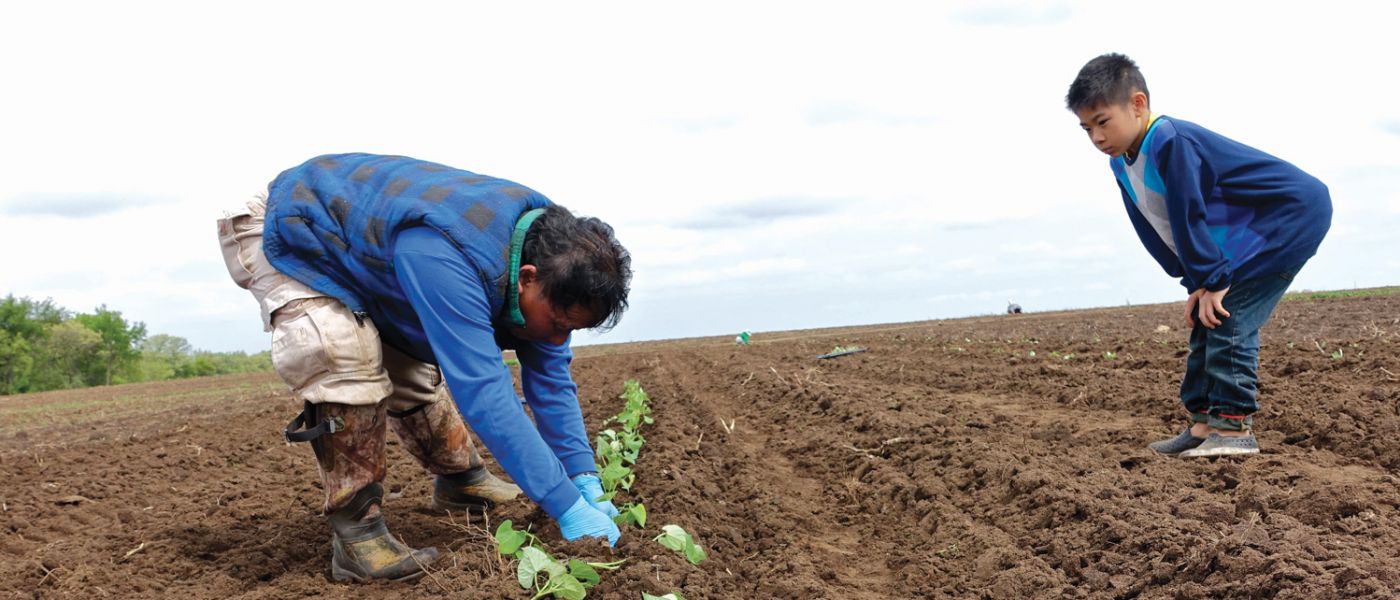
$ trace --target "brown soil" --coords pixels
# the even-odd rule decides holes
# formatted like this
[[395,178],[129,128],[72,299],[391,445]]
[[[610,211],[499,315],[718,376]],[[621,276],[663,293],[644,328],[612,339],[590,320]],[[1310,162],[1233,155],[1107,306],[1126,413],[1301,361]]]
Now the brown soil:
[[[1400,592],[1400,296],[1285,302],[1263,334],[1261,455],[1247,459],[1185,460],[1154,457],[1143,444],[1178,431],[1183,421],[1174,397],[1187,345],[1176,306],[1153,306],[758,335],[750,348],[716,338],[583,348],[575,365],[590,428],[617,411],[622,380],[638,378],[651,395],[657,422],[648,429],[633,497],[646,503],[652,518],[645,531],[628,530],[618,549],[560,542],[556,526],[525,500],[500,508],[491,517],[532,524],[558,554],[629,560],[590,596],[625,599],[680,590],[687,598],[1390,598]],[[329,547],[310,450],[281,442],[279,431],[296,406],[270,373],[0,398],[0,598],[69,597],[288,598],[292,597],[527,598],[481,527],[428,511],[429,479],[398,445],[390,445],[389,524],[402,539],[446,551],[430,576],[413,583],[348,585],[328,580]],[[670,522],[696,533],[710,558],[697,567],[649,540]],[[828,361],[813,360],[836,345],[863,345],[871,351]]]

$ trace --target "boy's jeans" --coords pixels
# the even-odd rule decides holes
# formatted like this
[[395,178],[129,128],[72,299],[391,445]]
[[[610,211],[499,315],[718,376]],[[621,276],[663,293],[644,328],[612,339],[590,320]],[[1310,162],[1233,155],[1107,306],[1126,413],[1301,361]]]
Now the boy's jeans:
[[1249,279],[1232,285],[1223,300],[1224,308],[1232,315],[1212,331],[1197,323],[1190,334],[1190,348],[1180,394],[1181,399],[1193,422],[1202,422],[1221,430],[1246,430],[1252,428],[1252,414],[1258,410],[1257,398],[1259,331],[1303,265],[1281,272]]

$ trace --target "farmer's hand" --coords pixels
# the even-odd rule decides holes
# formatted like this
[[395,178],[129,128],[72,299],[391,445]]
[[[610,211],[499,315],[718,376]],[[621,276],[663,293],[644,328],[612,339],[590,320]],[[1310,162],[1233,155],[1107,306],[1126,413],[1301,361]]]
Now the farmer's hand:
[[607,539],[610,546],[615,546],[620,536],[620,530],[610,517],[602,513],[585,500],[581,498],[567,511],[559,519],[560,530],[564,538],[569,541],[574,541],[584,537],[603,537]]
[[1202,288],[1191,293],[1187,298],[1184,314],[1184,318],[1188,328],[1192,328],[1196,325],[1195,314],[1197,310],[1197,306],[1202,295],[1206,290]]
[[1223,299],[1229,291],[1229,287],[1213,292],[1202,289],[1197,304],[1197,314],[1200,321],[1206,328],[1213,329],[1222,324],[1222,319],[1230,317],[1230,313],[1223,308]]
[[574,477],[572,481],[583,497],[591,506],[610,517],[616,517],[620,512],[610,500],[598,501],[598,498],[604,495],[600,478],[593,474],[584,474]]

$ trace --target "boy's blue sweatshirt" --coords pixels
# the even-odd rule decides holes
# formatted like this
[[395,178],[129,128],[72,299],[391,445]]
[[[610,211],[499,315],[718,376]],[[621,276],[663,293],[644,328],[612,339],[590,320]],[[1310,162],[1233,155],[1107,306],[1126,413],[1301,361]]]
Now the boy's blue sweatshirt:
[[1332,207],[1327,187],[1319,180],[1287,162],[1186,121],[1160,116],[1151,124],[1134,161],[1120,155],[1110,159],[1128,214],[1143,244],[1169,275],[1181,278],[1181,284],[1191,291],[1203,288],[1214,292],[1243,280],[1299,266],[1315,254],[1330,226]]
[[[505,320],[509,238],[519,217],[525,211],[550,205],[548,198],[515,183],[406,157],[347,154],[321,156],[282,173],[270,184],[263,250],[276,269],[342,302],[360,317],[372,320],[385,343],[417,359],[438,365],[463,418],[525,494],[557,520],[582,496],[568,478],[596,469],[570,372],[572,355],[568,341],[560,346],[514,339]],[[515,348],[521,367],[521,387],[536,421],[532,423],[516,397],[510,374],[502,360],[500,348]]]

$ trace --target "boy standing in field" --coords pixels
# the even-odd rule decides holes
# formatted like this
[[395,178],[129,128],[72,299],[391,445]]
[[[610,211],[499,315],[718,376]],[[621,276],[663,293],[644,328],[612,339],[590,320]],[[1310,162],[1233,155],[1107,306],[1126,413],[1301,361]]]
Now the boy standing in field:
[[1189,291],[1184,316],[1193,329],[1180,395],[1192,424],[1175,437],[1148,445],[1163,455],[1194,457],[1258,454],[1258,443],[1252,432],[1252,414],[1257,411],[1258,332],[1300,269],[1315,254],[1329,227],[1332,211],[1329,191],[1322,182],[1285,161],[1215,133],[1193,123],[1151,113],[1146,81],[1134,62],[1122,54],[1105,54],[1087,62],[1071,85],[1065,101],[1096,148],[1108,155],[1132,224],[1151,255]]

